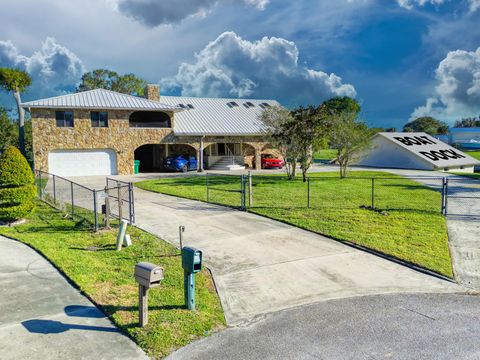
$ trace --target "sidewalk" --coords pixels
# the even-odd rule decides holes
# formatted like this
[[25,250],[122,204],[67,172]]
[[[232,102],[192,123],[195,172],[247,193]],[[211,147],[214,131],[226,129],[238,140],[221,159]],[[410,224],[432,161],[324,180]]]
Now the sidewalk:
[[141,349],[127,337],[120,333],[105,315],[66,281],[64,277],[47,261],[35,251],[22,243],[0,236],[0,356],[1,360],[20,359],[70,359],[148,359]]

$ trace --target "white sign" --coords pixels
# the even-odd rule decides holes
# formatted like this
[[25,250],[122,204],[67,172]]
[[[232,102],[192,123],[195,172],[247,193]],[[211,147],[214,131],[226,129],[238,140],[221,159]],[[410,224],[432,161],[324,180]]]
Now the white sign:
[[477,160],[461,151],[425,133],[381,133],[381,135],[387,138],[403,148],[407,149],[426,161],[438,168],[444,168],[462,166],[471,166],[479,163]]

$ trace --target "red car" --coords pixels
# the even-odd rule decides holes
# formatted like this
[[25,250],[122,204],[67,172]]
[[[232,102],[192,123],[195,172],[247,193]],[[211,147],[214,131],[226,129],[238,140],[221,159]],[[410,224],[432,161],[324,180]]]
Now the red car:
[[[275,168],[282,169],[284,165],[284,161],[280,159],[276,158],[271,154],[262,154],[261,157],[261,168],[264,169],[270,169]],[[255,161],[252,166],[255,167]]]

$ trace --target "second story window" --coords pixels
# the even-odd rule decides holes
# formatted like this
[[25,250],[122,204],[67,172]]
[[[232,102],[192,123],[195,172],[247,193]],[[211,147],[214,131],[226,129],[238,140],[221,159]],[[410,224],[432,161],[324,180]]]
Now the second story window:
[[74,127],[74,120],[73,111],[57,111],[55,112],[56,122],[56,126],[59,127]]
[[108,127],[108,112],[102,112],[94,111],[92,112],[91,113],[91,126],[94,127]]

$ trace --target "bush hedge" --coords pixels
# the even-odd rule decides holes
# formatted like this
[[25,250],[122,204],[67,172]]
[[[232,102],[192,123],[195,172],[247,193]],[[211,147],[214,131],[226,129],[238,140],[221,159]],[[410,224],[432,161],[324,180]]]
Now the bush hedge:
[[27,161],[17,148],[13,146],[9,146],[5,151],[0,158],[0,220],[7,221],[11,221],[19,219],[29,214],[34,208],[34,199],[36,195],[36,191],[34,183],[34,175]]

